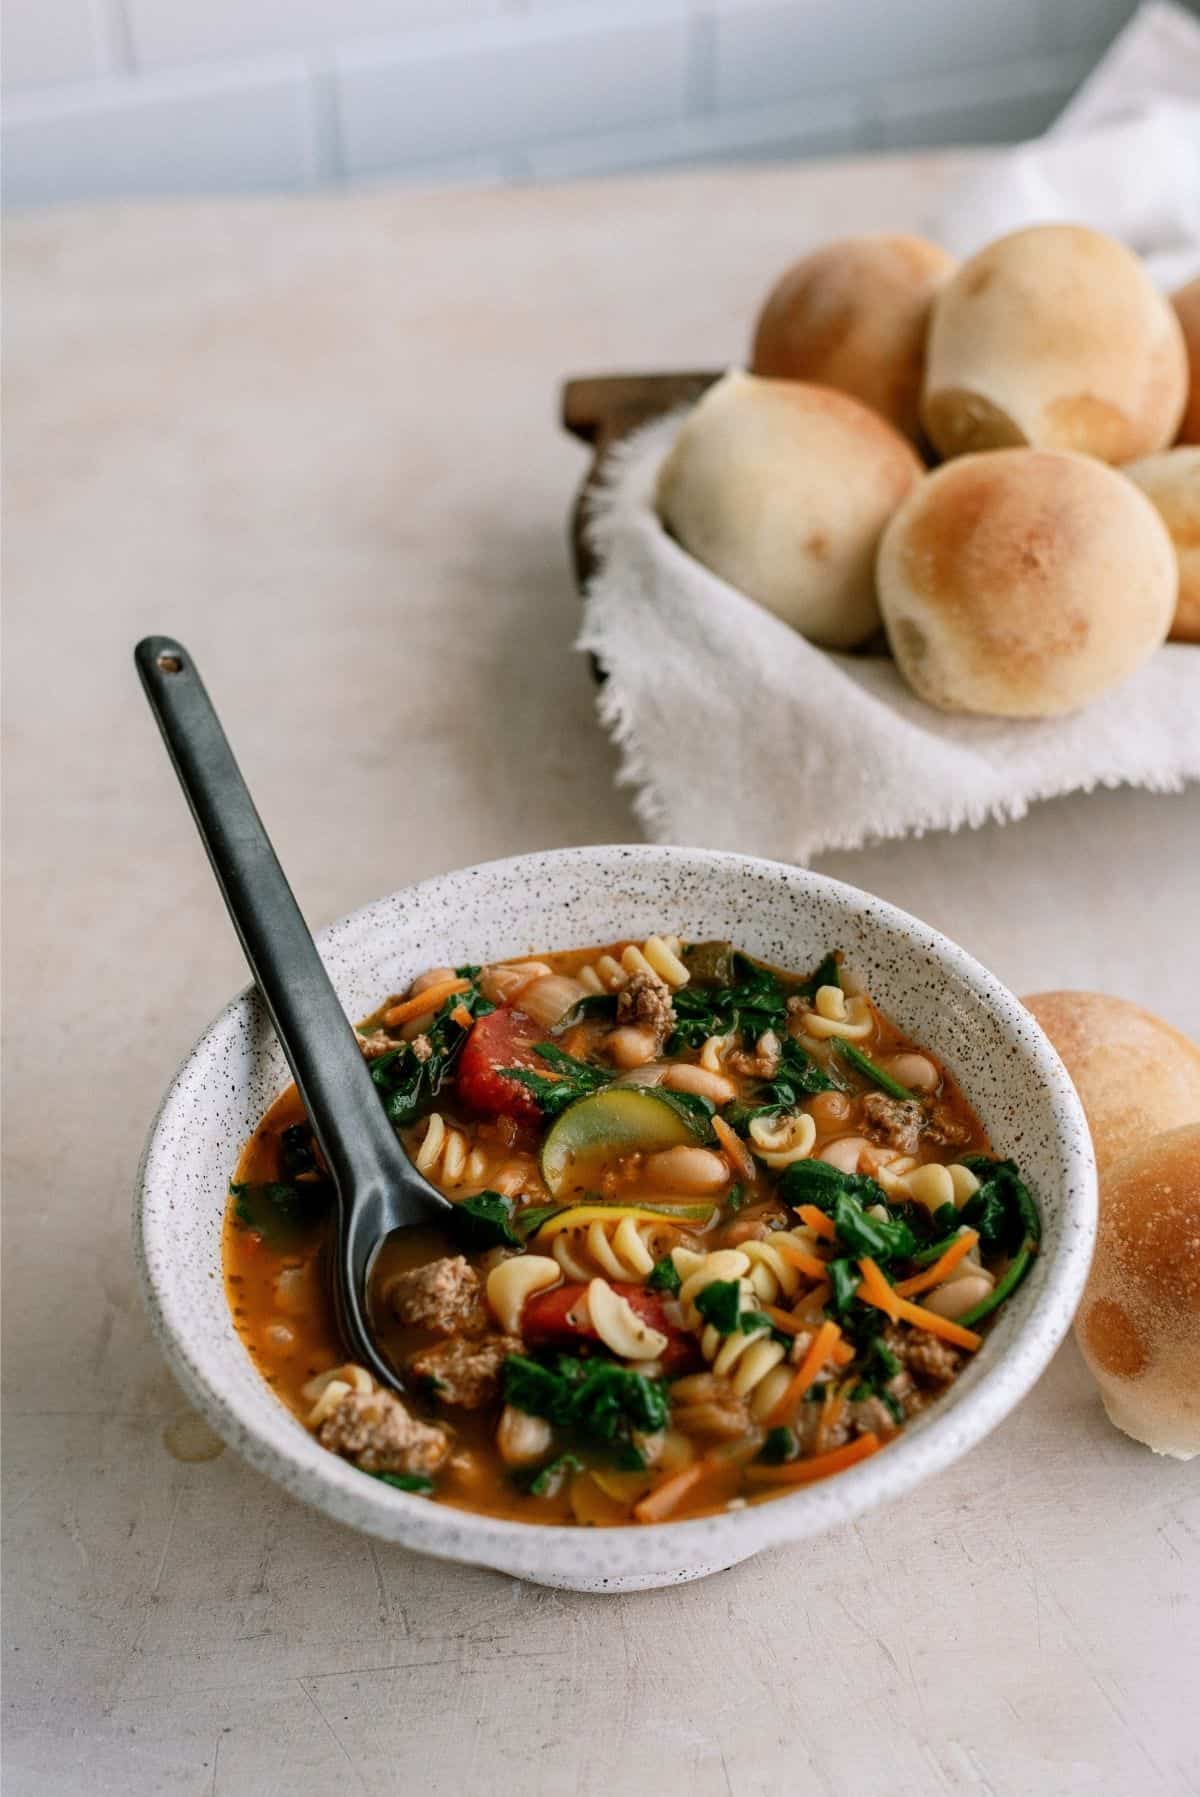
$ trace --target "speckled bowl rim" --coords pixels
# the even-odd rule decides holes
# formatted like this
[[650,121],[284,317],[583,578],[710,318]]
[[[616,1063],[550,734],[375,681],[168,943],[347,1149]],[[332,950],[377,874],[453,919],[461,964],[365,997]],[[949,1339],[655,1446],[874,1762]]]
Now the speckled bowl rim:
[[[197,1102],[204,1107],[204,1076],[216,1045],[259,1004],[252,986],[237,996],[206,1029],[172,1081],[150,1131],[138,1173],[133,1244],[153,1329],[176,1378],[219,1435],[245,1459],[297,1497],[350,1527],[436,1556],[486,1565],[556,1584],[629,1589],[687,1579],[847,1522],[947,1467],[992,1430],[1036,1382],[1068,1330],[1088,1272],[1096,1225],[1096,1175],[1090,1138],[1079,1101],[1057,1053],[1029,1012],[991,973],[940,932],[871,894],[806,869],[725,852],[642,845],[613,845],[558,850],[502,859],[434,878],[365,905],[318,934],[325,956],[340,939],[377,924],[390,905],[439,904],[482,878],[500,885],[563,869],[617,881],[631,863],[688,877],[737,873],[748,879],[768,879],[835,902],[845,915],[904,937],[907,950],[956,980],[999,1028],[1011,1051],[1023,1055],[1047,1097],[1064,1166],[1057,1223],[1025,1284],[1010,1303],[988,1343],[1004,1342],[984,1369],[969,1368],[948,1398],[923,1415],[883,1452],[830,1480],[740,1511],[656,1526],[584,1529],[507,1521],[407,1496],[370,1479],[318,1446],[266,1388],[248,1405],[231,1399],[220,1378],[223,1353],[197,1354],[188,1337],[186,1310],[170,1278],[177,1251],[172,1219],[176,1142]],[[622,935],[621,897],[614,889],[611,937]],[[245,1354],[232,1331],[227,1345]]]

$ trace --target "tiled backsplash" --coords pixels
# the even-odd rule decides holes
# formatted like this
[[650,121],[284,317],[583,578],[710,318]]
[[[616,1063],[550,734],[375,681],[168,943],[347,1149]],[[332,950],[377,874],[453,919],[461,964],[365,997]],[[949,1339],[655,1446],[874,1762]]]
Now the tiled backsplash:
[[500,0],[2,0],[4,194],[12,204],[115,195],[300,188],[363,178],[521,181],[706,160],[781,157],[907,145],[1012,140],[1041,131],[1134,8],[1131,0]]

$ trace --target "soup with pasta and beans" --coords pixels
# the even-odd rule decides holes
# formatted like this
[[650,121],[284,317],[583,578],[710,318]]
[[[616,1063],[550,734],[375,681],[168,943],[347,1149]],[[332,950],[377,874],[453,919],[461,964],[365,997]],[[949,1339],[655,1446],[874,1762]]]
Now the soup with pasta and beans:
[[488,965],[432,968],[381,1007],[358,1031],[381,1101],[417,1166],[452,1202],[443,1230],[406,1230],[382,1244],[370,1276],[370,1305],[376,1337],[404,1380],[401,1399],[343,1358],[327,1278],[333,1190],[294,1087],[279,1097],[244,1148],[231,1190],[224,1237],[225,1278],[236,1327],[265,1379],[325,1448],[390,1486],[468,1509],[541,1524],[648,1524],[747,1506],[837,1473],[881,1450],[951,1385],[981,1346],[982,1331],[1024,1275],[1039,1243],[1039,1214],[1015,1164],[994,1155],[976,1116],[934,1050],[906,1038],[834,952],[806,977],[759,963],[728,942],[653,938]]

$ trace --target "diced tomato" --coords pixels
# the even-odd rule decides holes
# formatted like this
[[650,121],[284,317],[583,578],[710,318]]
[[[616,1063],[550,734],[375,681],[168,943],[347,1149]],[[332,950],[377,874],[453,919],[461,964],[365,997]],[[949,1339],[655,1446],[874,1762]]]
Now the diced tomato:
[[[567,1346],[582,1341],[597,1341],[599,1337],[587,1318],[586,1306],[582,1303],[588,1287],[583,1282],[570,1282],[544,1293],[536,1294],[526,1301],[521,1320],[521,1334],[530,1345],[549,1344]],[[675,1374],[697,1361],[697,1345],[690,1335],[668,1320],[662,1297],[637,1285],[616,1282],[612,1289],[625,1298],[642,1321],[667,1337],[668,1346],[661,1358],[664,1371]]]
[[540,1108],[533,1093],[519,1082],[505,1076],[501,1070],[515,1066],[545,1073],[549,1071],[534,1050],[534,1045],[545,1038],[545,1030],[528,1015],[512,1007],[502,1007],[475,1021],[458,1058],[455,1089],[464,1103],[476,1111],[489,1116],[507,1115],[533,1120],[540,1118]]

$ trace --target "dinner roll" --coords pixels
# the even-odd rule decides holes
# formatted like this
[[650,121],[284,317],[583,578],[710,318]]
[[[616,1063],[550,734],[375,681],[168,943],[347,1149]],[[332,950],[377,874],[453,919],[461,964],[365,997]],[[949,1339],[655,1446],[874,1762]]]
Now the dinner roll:
[[1022,445],[1078,450],[1112,462],[1123,462],[1168,446],[1175,436],[1186,400],[1187,368],[1182,331],[1170,303],[1155,289],[1138,258],[1116,240],[1082,226],[1044,224],[1003,237],[966,261],[934,300],[927,351],[921,415],[927,433],[942,455]]
[[947,252],[926,239],[902,235],[857,236],[829,244],[798,261],[784,273],[767,298],[756,325],[751,364],[754,373],[764,376],[813,381],[847,392],[871,406],[907,435],[916,436],[927,327],[932,298],[957,264]]
[[1188,1460],[1200,1451],[1200,1158],[1200,1123],[1159,1135],[1117,1162],[1101,1181],[1099,1226],[1095,1258],[1076,1321],[1076,1336],[1083,1354],[1099,1385],[1109,1418],[1118,1428],[1157,1452]]
[[1099,1170],[1102,1174],[1117,1160],[1152,1137],[1185,1124],[1200,1123],[1200,1048],[1165,1022],[1128,1000],[1087,991],[1050,991],[1032,995],[1023,1001],[1051,1040],[1077,1090],[1091,1130]]
[[1178,441],[1187,444],[1200,444],[1200,275],[1174,293],[1172,303],[1182,326],[1189,365],[1189,392]]
[[874,581],[874,557],[883,525],[922,471],[913,448],[881,418],[850,397],[827,388],[733,372],[708,391],[685,420],[659,473],[656,504],[663,523],[697,560],[814,641],[833,648],[853,647],[871,635],[879,623]]
[[1144,490],[1162,516],[1175,548],[1178,564],[1179,586],[1174,619],[1169,636],[1176,640],[1200,643],[1200,447],[1179,447],[1127,465],[1124,472]]
[[878,564],[879,601],[897,664],[916,693],[939,709],[1014,717],[1047,717],[1083,706],[1129,674],[1164,640],[1173,615],[1177,581],[1174,552],[1164,523],[1143,493],[1121,474],[1088,457],[1060,451],[1016,449],[962,457],[924,478],[898,511],[883,534]]

